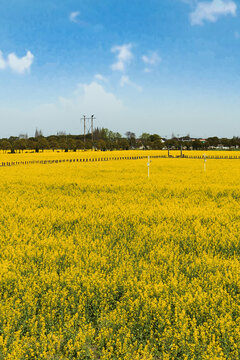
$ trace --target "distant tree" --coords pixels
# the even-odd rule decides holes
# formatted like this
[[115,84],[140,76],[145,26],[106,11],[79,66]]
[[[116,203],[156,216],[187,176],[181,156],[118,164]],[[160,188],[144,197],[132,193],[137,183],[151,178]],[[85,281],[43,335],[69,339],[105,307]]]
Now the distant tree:
[[66,136],[66,132],[64,131],[59,131],[58,133],[57,131],[57,136]]
[[109,130],[106,128],[102,128],[101,131],[101,139],[106,140],[108,140],[110,136],[110,130]]
[[59,149],[64,150],[67,152],[68,151],[67,140],[66,142],[66,137],[64,136],[65,137],[60,137],[59,140]]
[[150,143],[150,136],[152,136],[148,133],[142,133],[141,137],[140,135],[140,140],[145,149],[147,149],[149,147]]
[[191,139],[190,138],[190,134],[186,134],[188,135],[181,137],[181,140],[186,141],[190,141]]
[[122,135],[118,132],[115,133],[115,138],[117,139],[121,139],[122,137]]
[[129,141],[128,143],[127,139],[123,138],[121,139],[120,139],[118,143],[119,147],[119,149],[124,150],[128,150],[129,148]]
[[56,136],[50,136],[48,139],[49,148],[53,150],[53,151],[59,148],[58,137]]
[[87,139],[85,143],[85,149],[88,150],[92,149],[92,141],[91,141]]
[[97,145],[96,143],[98,149],[104,151],[108,148],[107,147],[106,141],[105,141],[101,139],[97,141]]
[[96,139],[96,141],[101,139],[106,140],[108,136],[108,131],[110,130],[103,128],[95,128],[93,132],[93,137],[95,141]]
[[223,146],[226,147],[230,147],[230,143],[229,139],[225,138],[222,138],[220,141]]
[[190,150],[192,147],[192,141],[185,141],[182,145],[185,149]]
[[96,128],[93,130],[93,137],[95,141],[96,139],[96,141],[100,139],[101,138],[100,131],[102,129]]
[[11,145],[11,144],[8,140],[4,139],[3,138],[0,142],[0,149],[6,152],[6,151],[10,150],[12,146]]
[[27,141],[24,139],[17,139],[14,143],[14,148],[20,152],[21,151],[25,150],[27,147]]
[[136,145],[136,137],[135,133],[129,131],[128,130],[125,134],[130,146],[133,147],[137,146]]
[[150,135],[150,138],[149,138],[151,142],[157,141],[161,141],[161,137],[157,134]]
[[131,132],[132,131],[127,131],[125,134],[127,139],[129,139],[136,138],[136,137],[135,133]]
[[151,143],[151,148],[155,150],[159,150],[163,148],[163,145],[161,139],[157,139],[152,142]]
[[229,139],[229,146],[233,147],[237,148],[236,147],[240,145],[240,139],[238,137],[234,137],[231,139]]
[[37,142],[35,138],[33,137],[32,137],[28,139],[27,142],[27,149],[31,150],[35,150],[37,145]]
[[12,143],[17,140],[18,140],[18,137],[14,136],[10,136],[8,140],[11,144]]
[[177,138],[172,138],[174,139],[170,139],[166,140],[164,146],[165,144],[165,147],[172,149],[177,149],[179,144],[177,140],[175,139]]
[[84,142],[81,140],[76,140],[76,148],[79,149],[84,149]]
[[76,140],[71,138],[68,138],[67,141],[68,149],[76,151]]
[[209,137],[207,140],[207,142],[208,146],[215,147],[217,147],[220,143],[219,138],[217,137]]
[[44,150],[49,148],[49,146],[48,142],[46,138],[42,136],[39,136],[37,142],[37,149],[41,149],[43,152]]
[[8,140],[11,144],[11,153],[15,153],[15,141],[19,140],[18,139],[18,137],[15,137],[11,136],[11,138],[10,136]]
[[192,146],[193,150],[199,150],[203,148],[204,148],[204,144],[198,139],[194,139],[196,140],[192,142]]

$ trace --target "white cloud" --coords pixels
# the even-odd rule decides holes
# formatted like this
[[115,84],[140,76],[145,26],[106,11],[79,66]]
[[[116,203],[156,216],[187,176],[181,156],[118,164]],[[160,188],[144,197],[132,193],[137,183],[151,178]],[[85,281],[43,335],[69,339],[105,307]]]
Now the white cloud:
[[191,24],[194,25],[202,25],[204,21],[216,22],[217,21],[219,17],[224,16],[230,15],[235,16],[236,14],[237,6],[235,2],[231,0],[213,0],[210,2],[199,2],[195,10],[190,15]]
[[95,76],[95,80],[96,79],[100,81],[107,82],[107,78],[104,76],[100,74],[96,74]]
[[16,53],[12,53],[8,55],[8,66],[15,72],[19,73],[23,73],[30,70],[30,68],[33,62],[34,56],[30,51],[27,51],[27,53],[24,57],[20,58],[19,58],[14,54]]
[[144,55],[142,56],[142,60],[147,66],[144,70],[145,73],[149,73],[153,71],[153,67],[155,66],[161,62],[161,59],[157,53],[158,52],[152,52],[148,55]]
[[141,92],[142,91],[142,87],[136,84],[130,80],[128,76],[124,75],[123,75],[120,80],[120,86],[123,87],[126,85],[129,85],[133,87],[139,91]]
[[7,68],[7,67],[14,71],[15,72],[22,74],[28,71],[29,71],[34,59],[34,55],[29,51],[27,51],[26,55],[20,58],[19,58],[14,54],[16,53],[10,53],[7,58],[7,60],[4,60],[2,52],[0,50],[0,69],[2,70]]
[[74,11],[76,12],[71,12],[69,16],[69,20],[72,22],[78,23],[77,22],[77,18],[80,14],[80,12],[78,11]]
[[142,58],[143,62],[148,65],[153,65],[151,66],[157,65],[160,61],[161,63],[161,59],[158,55],[157,52],[152,52],[151,54],[147,56],[148,55],[143,55]]
[[117,60],[112,66],[111,65],[112,70],[123,71],[125,70],[125,67],[127,63],[130,63],[133,57],[133,55],[131,51],[132,47],[132,44],[128,43],[130,44],[125,44],[121,46],[116,46],[112,47],[111,51],[116,54]]

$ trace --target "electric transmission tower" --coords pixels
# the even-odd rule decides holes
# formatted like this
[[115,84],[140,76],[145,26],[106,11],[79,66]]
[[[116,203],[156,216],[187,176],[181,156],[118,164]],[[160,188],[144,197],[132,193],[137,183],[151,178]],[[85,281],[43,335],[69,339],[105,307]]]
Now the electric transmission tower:
[[86,115],[83,115],[82,119],[81,117],[81,122],[83,122],[83,126],[84,140],[84,146],[85,148],[86,139],[86,135],[90,133],[91,135],[92,142],[92,146],[93,148],[93,143],[94,139],[93,135],[94,127],[94,120],[97,119],[93,116],[95,115],[91,115],[91,117],[86,117]]

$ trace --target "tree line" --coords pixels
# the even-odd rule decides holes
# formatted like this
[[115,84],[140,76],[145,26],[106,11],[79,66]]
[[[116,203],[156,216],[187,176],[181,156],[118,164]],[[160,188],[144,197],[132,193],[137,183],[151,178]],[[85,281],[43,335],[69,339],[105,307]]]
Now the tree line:
[[111,150],[145,149],[154,150],[169,149],[204,150],[220,148],[235,149],[240,148],[240,137],[234,137],[230,139],[226,138],[210,137],[206,139],[191,138],[189,135],[182,137],[177,137],[173,135],[170,139],[162,138],[160,135],[156,134],[143,133],[140,137],[137,138],[135,133],[128,131],[123,137],[120,133],[104,128],[95,128],[93,134],[79,135],[68,135],[63,132],[57,133],[56,135],[44,136],[41,131],[36,130],[34,137],[29,137],[26,135],[20,135],[17,137],[12,136],[8,138],[4,138],[0,139],[0,150],[13,153],[27,150],[31,150],[35,152],[43,151],[49,149],[53,150],[72,151],[93,149],[102,151]]

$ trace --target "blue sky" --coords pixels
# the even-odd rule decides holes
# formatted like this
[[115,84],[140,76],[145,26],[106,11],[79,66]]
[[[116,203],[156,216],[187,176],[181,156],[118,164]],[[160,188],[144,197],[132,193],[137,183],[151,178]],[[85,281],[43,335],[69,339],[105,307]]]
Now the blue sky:
[[40,0],[1,0],[0,7],[0,117],[1,124],[0,137],[27,133],[31,137],[37,128],[47,135],[61,131],[78,134],[82,132],[80,120],[83,114],[96,116],[96,126],[103,126],[122,133],[129,130],[139,135],[143,132],[157,133],[163,136],[174,134],[183,135],[189,133],[193,136],[240,136],[240,61],[240,14],[238,2],[233,0],[147,0],[84,0]]

